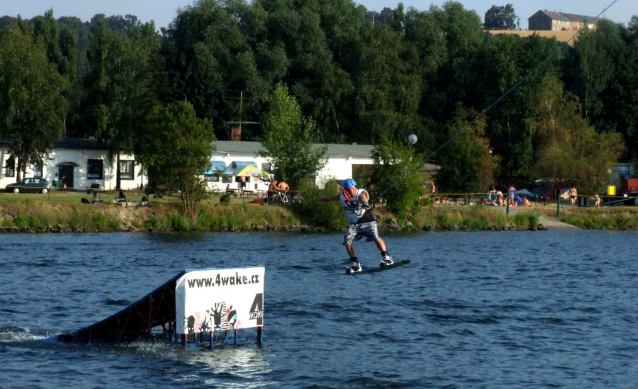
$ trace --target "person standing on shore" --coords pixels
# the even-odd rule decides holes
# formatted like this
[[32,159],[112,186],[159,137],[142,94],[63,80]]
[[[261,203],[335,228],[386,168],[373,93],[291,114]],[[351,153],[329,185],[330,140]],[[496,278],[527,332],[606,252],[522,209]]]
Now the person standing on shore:
[[571,204],[573,207],[575,203],[577,198],[577,190],[574,185],[573,183],[572,183],[569,190],[569,195],[571,200]]
[[372,210],[368,204],[369,198],[368,192],[364,189],[357,189],[354,179],[348,178],[341,185],[342,193],[332,196],[321,197],[320,202],[340,201],[350,225],[345,234],[343,243],[350,258],[351,263],[345,272],[353,273],[362,271],[361,265],[355,253],[353,242],[365,237],[367,242],[374,241],[382,256],[380,266],[388,266],[393,264],[392,258],[388,254],[384,241],[378,235],[377,221],[374,217]]
[[287,193],[289,190],[290,189],[288,184],[284,181],[282,181],[284,180],[280,181],[277,187],[278,191]]
[[275,178],[269,186],[267,192],[267,202],[270,203],[271,203],[274,196],[278,191],[277,186],[278,188],[278,182]]

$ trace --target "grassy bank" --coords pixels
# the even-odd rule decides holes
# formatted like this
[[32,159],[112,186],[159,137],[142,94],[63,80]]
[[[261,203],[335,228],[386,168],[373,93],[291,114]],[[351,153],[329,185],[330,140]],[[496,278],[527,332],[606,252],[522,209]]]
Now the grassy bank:
[[[229,205],[220,204],[219,198],[213,197],[201,202],[197,207],[195,220],[191,221],[180,212],[179,204],[173,198],[154,199],[145,206],[123,207],[110,202],[117,193],[104,193],[100,196],[106,202],[97,204],[81,204],[79,198],[88,197],[85,193],[71,192],[65,193],[55,192],[50,195],[34,195],[6,193],[0,193],[0,225],[4,232],[28,231],[33,232],[103,232],[126,231],[236,231],[259,230],[296,230],[341,231],[346,227],[347,223],[338,203],[317,203],[314,198],[296,206],[276,206],[256,204],[248,200],[234,199]],[[492,207],[476,206],[425,206],[405,220],[398,220],[384,208],[375,208],[375,214],[382,229],[399,230],[515,230],[537,229],[540,214],[555,219],[556,207],[532,207],[530,211],[508,216]],[[561,221],[583,228],[594,229],[638,229],[638,208],[632,207],[600,208],[578,208],[564,207],[561,212]],[[141,200],[142,194],[127,193],[128,200]]]
[[[567,206],[562,206],[558,220],[568,224],[587,229],[602,229],[619,230],[638,229],[638,207],[625,206],[613,207],[605,207],[597,208],[591,207],[583,208]],[[534,210],[540,214],[553,217],[556,217],[556,206],[550,207],[539,207]]]

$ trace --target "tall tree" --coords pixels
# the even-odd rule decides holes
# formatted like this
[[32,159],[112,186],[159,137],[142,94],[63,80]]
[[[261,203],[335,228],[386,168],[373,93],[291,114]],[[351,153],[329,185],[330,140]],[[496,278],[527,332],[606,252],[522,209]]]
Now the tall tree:
[[[529,116],[529,95],[536,95],[544,75],[560,75],[560,56],[554,56],[514,90],[488,113],[486,132],[495,154],[502,156],[500,170],[504,176],[526,178],[534,161],[534,150],[531,140],[531,132],[526,120]],[[478,110],[485,109],[527,75],[537,66],[540,59],[545,58],[558,48],[557,40],[533,36],[525,38],[507,34],[488,35],[475,59],[476,89],[482,91],[479,99],[467,101],[465,105]]]
[[612,167],[618,161],[624,150],[624,146],[621,135],[617,133],[597,134],[593,127],[589,126],[587,118],[582,117],[580,104],[571,94],[565,93],[562,82],[553,77],[547,77],[543,82],[541,92],[532,99],[533,118],[529,122],[535,134],[537,154],[533,178],[549,178],[558,183],[568,181],[577,181],[576,186],[591,193],[597,192],[608,181]]
[[424,177],[420,171],[423,157],[410,145],[403,141],[394,140],[383,138],[381,144],[374,149],[372,154],[373,160],[371,179],[371,199],[378,200],[381,195],[393,213],[402,219],[409,219],[409,215],[415,213],[419,206],[419,200],[424,194]]
[[437,162],[441,167],[437,177],[437,183],[447,190],[468,193],[484,192],[493,183],[496,176],[498,164],[498,157],[494,156],[488,139],[485,134],[486,123],[484,116],[471,125],[467,124],[476,116],[476,113],[459,106],[452,120],[447,123],[449,137],[455,136],[450,143],[437,154]]
[[264,137],[262,144],[266,150],[262,155],[276,168],[276,178],[286,180],[294,190],[303,181],[325,166],[327,162],[325,155],[327,148],[312,149],[312,145],[316,138],[315,124],[313,120],[304,117],[298,104],[294,97],[289,95],[287,87],[280,83],[276,87],[271,100],[269,112],[264,121]]
[[[257,113],[265,101],[272,88],[272,81],[264,83],[257,67],[257,58],[243,33],[250,31],[260,32],[261,15],[260,11],[250,15],[255,24],[250,26],[244,20],[249,9],[243,0],[225,3],[214,0],[198,0],[193,5],[181,9],[167,31],[164,52],[167,59],[175,100],[186,99],[192,103],[199,116],[212,119],[219,138],[227,137],[227,122],[241,120],[256,121],[260,118]],[[279,75],[281,68],[279,50],[274,48],[273,56],[266,59],[275,61],[275,76]],[[251,140],[250,128],[244,128],[242,136]],[[262,47],[264,53],[269,51]]]
[[165,107],[156,106],[149,115],[146,125],[147,130],[142,137],[136,159],[148,170],[150,179],[148,190],[152,193],[164,192],[171,193],[178,193],[184,212],[191,220],[195,220],[195,204],[205,196],[205,182],[202,175],[210,166],[210,158],[214,150],[212,143],[215,139],[214,134],[210,120],[197,118],[194,108],[187,102],[180,102]]
[[484,24],[486,29],[515,29],[517,16],[514,11],[513,4],[508,4],[505,6],[499,6],[493,5],[485,14],[485,19]]
[[30,33],[25,33],[19,28],[11,26],[0,34],[0,115],[3,119],[0,123],[0,134],[12,140],[8,151],[18,159],[18,181],[29,164],[42,162],[46,153],[52,148],[63,132],[65,107],[64,93],[68,85],[68,81],[58,73],[57,67],[48,60],[45,46],[42,41],[35,41]]
[[154,34],[154,27],[151,23],[142,28],[131,29],[131,37],[109,30],[105,23],[101,21],[97,35],[91,37],[87,56],[91,65],[91,73],[87,80],[89,106],[93,115],[94,135],[102,142],[108,146],[109,157],[112,158],[122,152],[132,152],[137,134],[141,131],[144,119],[152,107],[146,105],[149,88],[150,57],[159,49],[159,42]]

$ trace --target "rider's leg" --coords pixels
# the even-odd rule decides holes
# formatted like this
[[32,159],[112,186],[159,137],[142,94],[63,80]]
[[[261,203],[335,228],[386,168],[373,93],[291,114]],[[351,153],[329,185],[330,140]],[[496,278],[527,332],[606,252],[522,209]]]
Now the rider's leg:
[[384,242],[381,238],[377,238],[375,242],[380,252],[381,252],[382,260],[380,265],[383,266],[391,265],[393,263],[392,259],[387,252],[387,250]]
[[386,247],[384,241],[380,238],[379,238],[375,240],[375,243],[377,247],[382,253],[385,252],[386,252]]
[[346,249],[347,252],[351,259],[352,258],[356,258],[355,250],[353,245],[345,245]]

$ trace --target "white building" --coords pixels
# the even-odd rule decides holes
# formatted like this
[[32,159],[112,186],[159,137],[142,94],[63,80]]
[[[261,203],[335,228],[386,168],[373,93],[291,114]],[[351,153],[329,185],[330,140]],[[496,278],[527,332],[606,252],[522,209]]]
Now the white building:
[[[97,184],[101,190],[112,190],[116,189],[129,190],[136,189],[147,183],[147,178],[140,173],[141,167],[135,164],[134,157],[129,155],[120,155],[118,165],[116,156],[111,162],[108,158],[108,152],[104,146],[99,146],[96,139],[67,138],[56,142],[54,148],[40,164],[28,166],[24,177],[46,178],[54,186],[56,181],[59,181],[59,187],[70,189],[85,189]],[[0,140],[0,160],[2,164],[0,175],[0,188],[5,188],[7,184],[16,182],[16,171],[18,164],[17,158],[12,158],[8,151],[10,145],[6,142]]]
[[[260,170],[267,172],[272,172],[274,167],[269,164],[266,159],[260,156],[260,152],[265,151],[260,142],[231,141],[218,141],[213,143],[216,149],[211,160],[213,166],[205,175],[210,190],[240,189],[241,178],[236,175],[247,165],[251,165]],[[326,157],[329,161],[323,169],[315,173],[316,177],[315,182],[317,186],[321,187],[330,179],[343,180],[354,176],[355,172],[373,164],[372,155],[375,146],[369,145],[347,144],[316,144],[311,147],[316,149],[327,146]],[[270,182],[263,182],[253,176],[246,176],[246,190],[255,191],[266,191]],[[431,172],[436,170],[435,165],[426,164],[424,169]]]
[[[148,183],[148,179],[141,171],[141,166],[136,164],[134,156],[122,155],[112,161],[108,160],[108,151],[94,139],[68,138],[57,142],[54,148],[39,165],[27,167],[26,177],[46,178],[52,185],[58,180],[60,187],[73,188],[83,190],[95,185],[104,190],[122,189],[127,190],[139,189]],[[241,189],[241,171],[248,166],[269,173],[274,169],[260,153],[265,150],[260,142],[228,141],[217,141],[212,143],[216,149],[211,158],[212,166],[205,174],[209,190],[223,191],[227,189]],[[315,184],[321,188],[329,179],[343,180],[352,176],[360,169],[373,164],[372,155],[375,146],[352,144],[318,144],[311,146],[315,149],[327,146],[326,158],[329,160],[324,168],[315,173]],[[0,175],[0,188],[5,188],[7,184],[16,182],[17,161],[8,154],[8,142],[0,141],[0,160],[2,164]],[[245,190],[257,192],[267,191],[270,181],[261,181],[256,175],[246,174],[243,178],[246,182]],[[426,170],[431,169],[432,165],[426,165]]]

